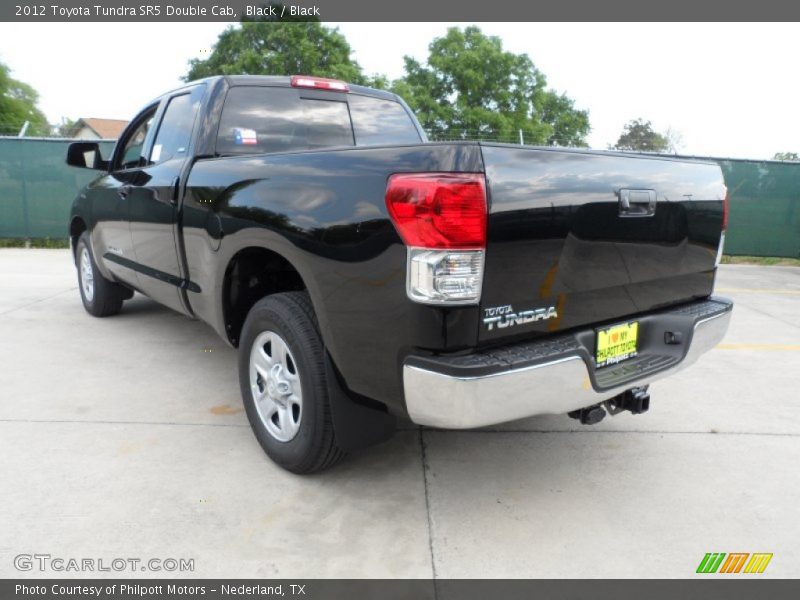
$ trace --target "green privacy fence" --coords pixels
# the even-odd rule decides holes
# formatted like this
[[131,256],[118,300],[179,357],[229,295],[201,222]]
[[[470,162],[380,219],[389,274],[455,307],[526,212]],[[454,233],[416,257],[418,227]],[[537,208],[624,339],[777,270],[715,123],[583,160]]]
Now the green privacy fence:
[[[96,171],[71,167],[64,164],[68,144],[75,140],[26,138],[0,138],[0,238],[68,238],[68,220],[70,208],[77,191],[98,175]],[[114,142],[102,141],[100,150],[104,156],[110,155]]]
[[729,223],[725,246],[725,254],[800,258],[800,163],[714,159],[721,165],[729,195]]
[[[69,167],[64,162],[68,143],[74,140],[0,137],[0,238],[67,237],[67,221],[71,204],[78,190],[96,175],[94,171]],[[720,164],[729,191],[730,213],[725,249],[727,254],[763,256],[800,257],[800,163],[727,159],[712,159]],[[103,156],[110,156],[113,142],[105,141],[101,143]]]

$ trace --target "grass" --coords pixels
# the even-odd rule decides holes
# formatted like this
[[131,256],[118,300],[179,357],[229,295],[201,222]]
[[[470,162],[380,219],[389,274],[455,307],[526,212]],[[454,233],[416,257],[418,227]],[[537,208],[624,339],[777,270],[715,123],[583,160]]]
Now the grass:
[[60,249],[69,248],[69,239],[65,238],[51,238],[32,238],[28,240],[21,238],[0,238],[0,248],[23,248],[27,247],[34,248],[39,248]]
[[800,259],[796,258],[774,257],[740,256],[723,255],[722,264],[736,264],[749,265],[772,266],[800,266]]

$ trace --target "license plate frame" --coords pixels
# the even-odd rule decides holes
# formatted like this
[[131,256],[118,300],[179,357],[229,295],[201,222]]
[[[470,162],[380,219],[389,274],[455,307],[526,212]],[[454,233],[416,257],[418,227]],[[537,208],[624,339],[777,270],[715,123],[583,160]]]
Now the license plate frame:
[[638,356],[639,326],[639,321],[634,320],[615,324],[607,327],[595,329],[595,354],[596,368],[601,368],[613,365]]

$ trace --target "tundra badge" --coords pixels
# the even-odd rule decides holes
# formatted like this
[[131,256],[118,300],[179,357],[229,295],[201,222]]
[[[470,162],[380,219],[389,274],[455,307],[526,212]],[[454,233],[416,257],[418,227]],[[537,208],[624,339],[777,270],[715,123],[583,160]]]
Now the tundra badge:
[[499,328],[504,328],[557,317],[557,311],[555,306],[544,307],[530,310],[526,310],[515,313],[511,305],[500,306],[484,309],[484,317],[483,321],[489,331],[493,330],[495,325]]

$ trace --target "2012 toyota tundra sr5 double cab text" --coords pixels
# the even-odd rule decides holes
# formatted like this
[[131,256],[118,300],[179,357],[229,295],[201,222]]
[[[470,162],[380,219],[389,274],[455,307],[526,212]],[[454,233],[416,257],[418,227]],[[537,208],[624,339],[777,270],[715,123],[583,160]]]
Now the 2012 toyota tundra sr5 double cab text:
[[733,303],[712,295],[727,219],[726,191],[718,165],[666,157],[472,142],[430,143],[405,102],[391,93],[313,77],[226,76],[194,82],[154,100],[132,120],[107,161],[93,142],[72,143],[66,162],[102,171],[74,201],[69,226],[84,308],[98,318],[115,314],[135,290],[187,316],[206,322],[239,351],[239,379],[245,410],[259,443],[275,463],[301,474],[328,467],[348,452],[389,438],[398,417],[438,428],[474,428],[542,414],[567,413],[588,425],[619,411],[644,412],[649,405],[648,383],[688,366],[720,340],[728,326]]

